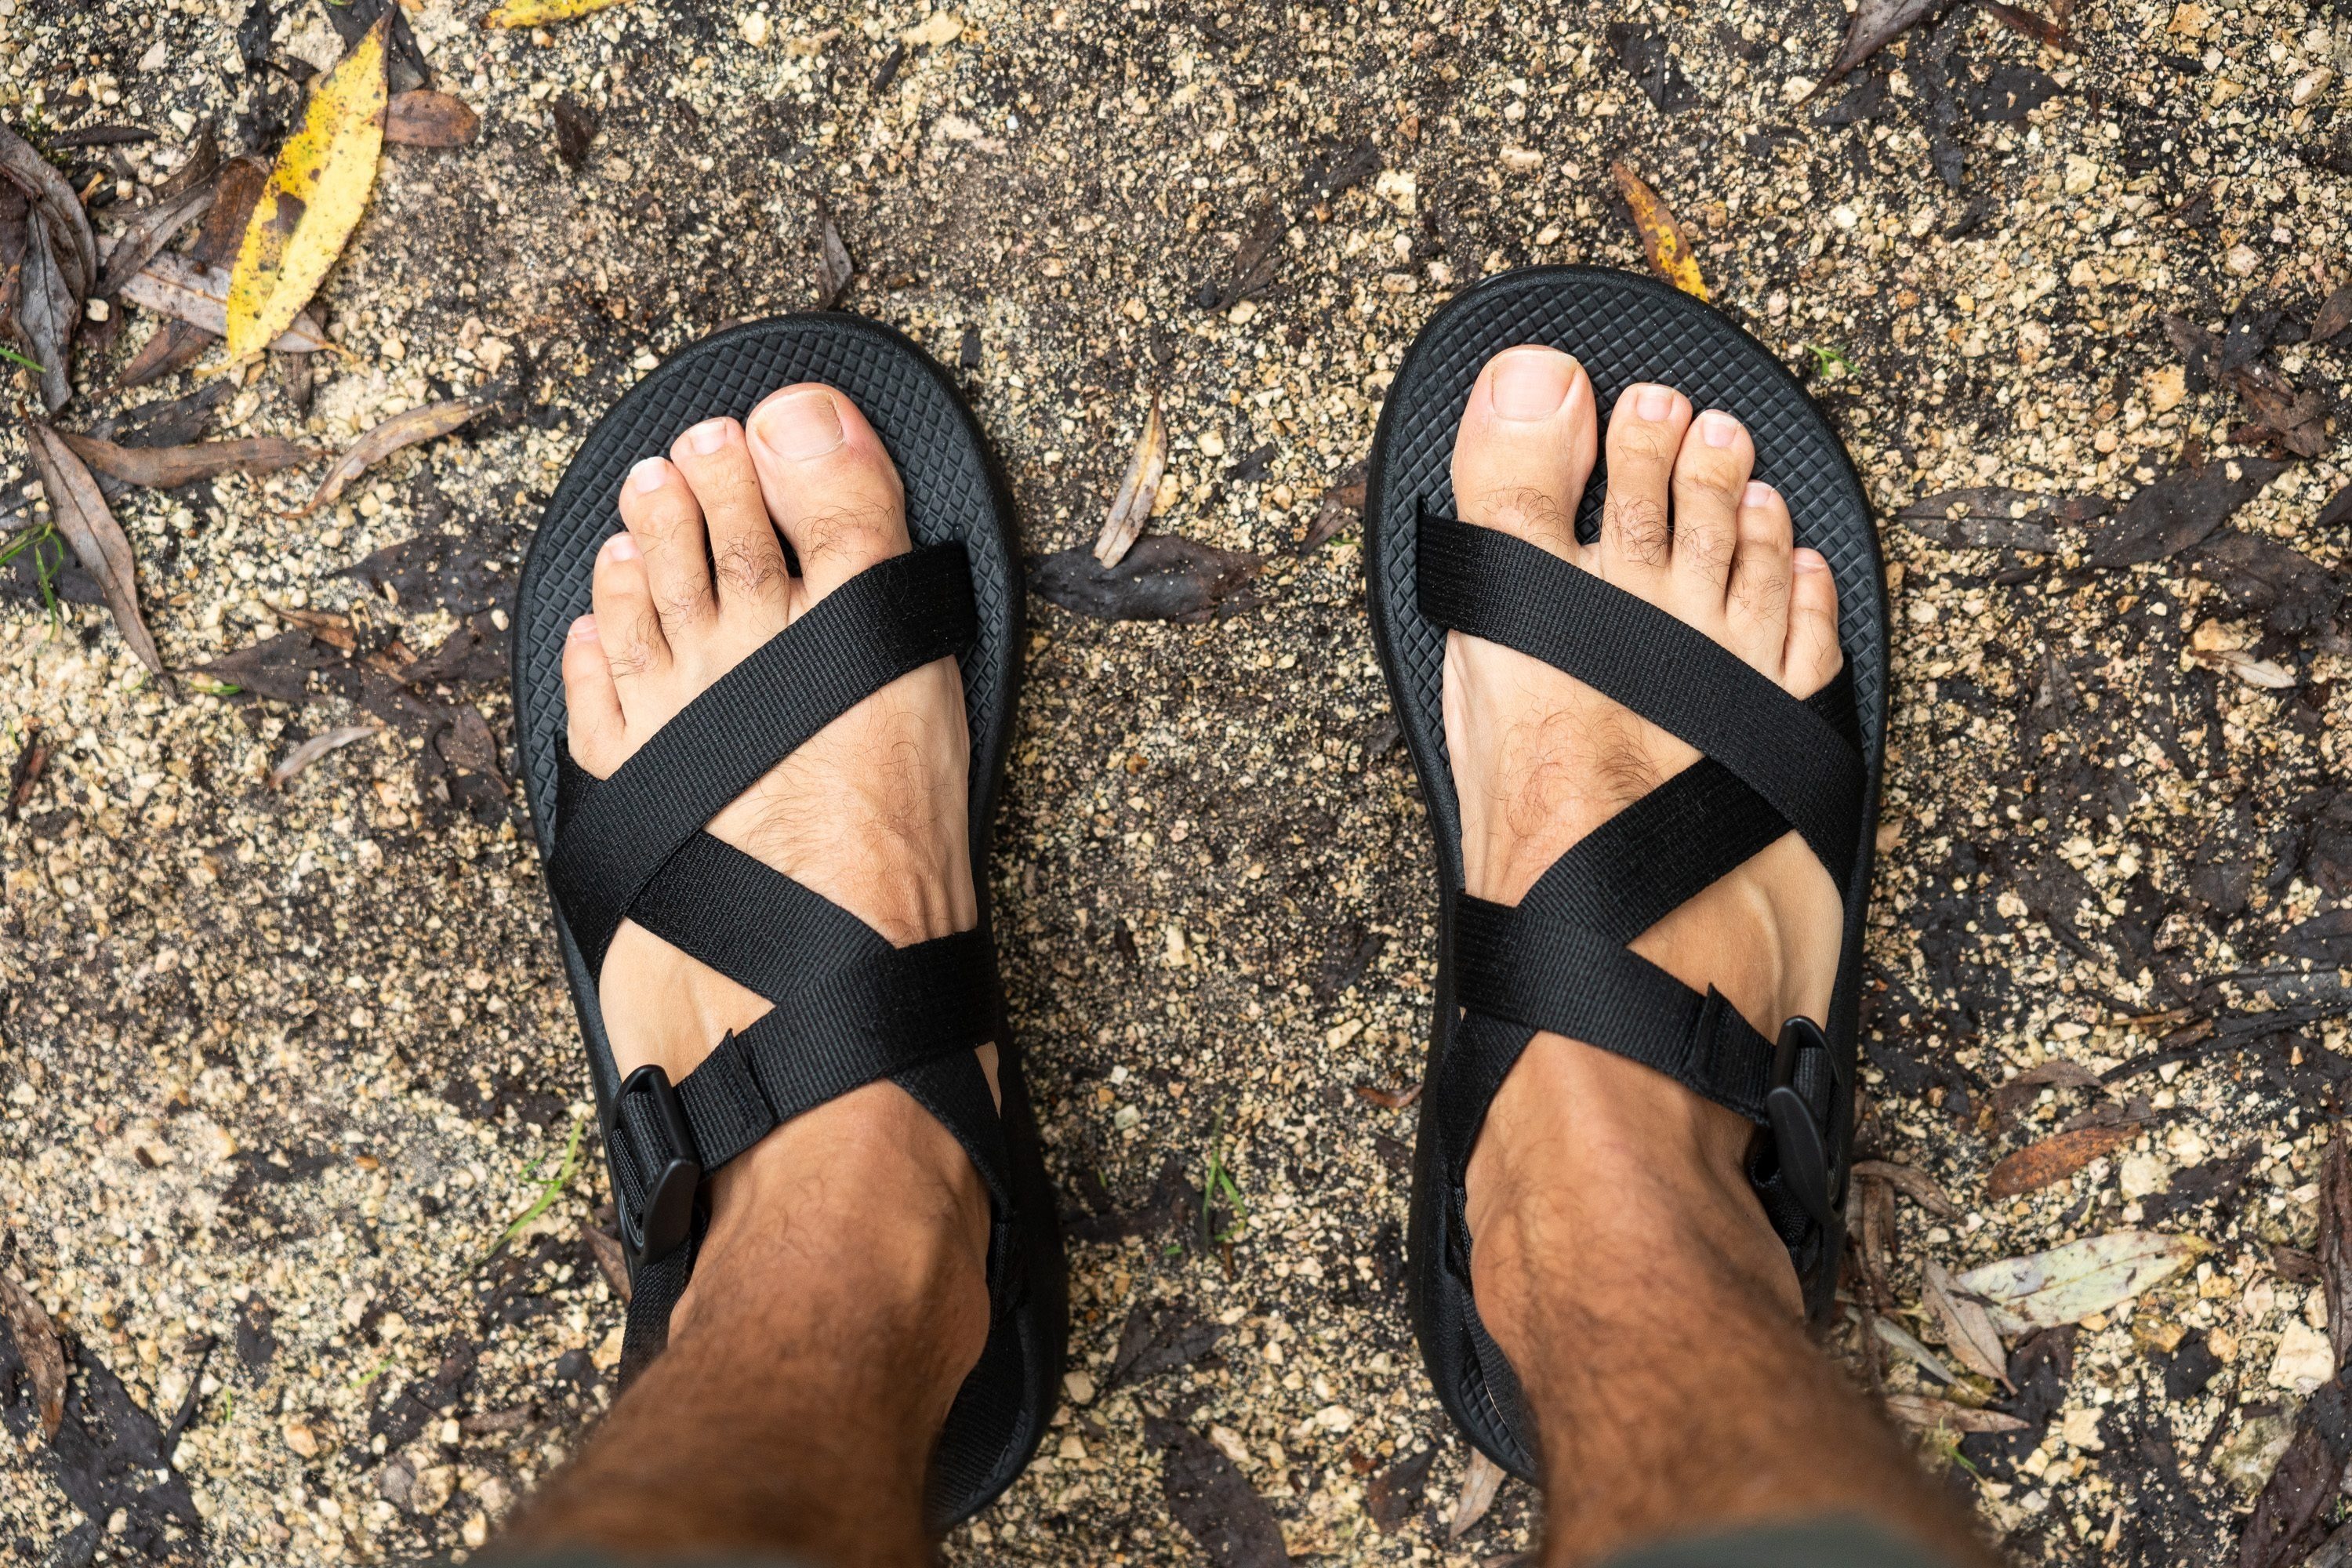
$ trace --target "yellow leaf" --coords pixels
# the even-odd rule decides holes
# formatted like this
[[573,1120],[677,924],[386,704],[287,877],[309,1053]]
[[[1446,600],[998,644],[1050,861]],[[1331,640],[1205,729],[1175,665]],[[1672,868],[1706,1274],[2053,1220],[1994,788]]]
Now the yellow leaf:
[[1648,185],[1622,163],[1612,162],[1611,168],[1642,236],[1650,262],[1657,273],[1683,291],[1705,301],[1709,296],[1696,263],[1675,217]]
[[389,7],[312,93],[301,129],[287,141],[247,224],[229,284],[226,341],[230,362],[241,362],[261,352],[294,321],[333,264],[364,210],[379,163],[387,101],[386,37],[394,10]]
[[582,16],[618,4],[620,0],[507,0],[485,18],[483,26],[505,28],[528,27]]

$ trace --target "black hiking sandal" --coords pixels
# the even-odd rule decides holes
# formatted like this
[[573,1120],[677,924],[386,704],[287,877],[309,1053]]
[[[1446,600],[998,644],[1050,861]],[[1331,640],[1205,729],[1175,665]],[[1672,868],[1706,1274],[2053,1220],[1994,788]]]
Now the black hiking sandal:
[[[1521,1479],[1536,1479],[1534,1436],[1513,1369],[1484,1326],[1472,1295],[1465,1173],[1490,1102],[1534,1033],[1549,1029],[1650,1066],[1758,1126],[1748,1176],[1819,1317],[1835,1295],[1852,1130],[1862,947],[1887,705],[1886,597],[1874,529],[1862,487],[1832,426],[1769,350],[1713,309],[1650,279],[1596,268],[1540,268],[1498,276],[1450,302],[1418,335],[1391,387],[1370,456],[1366,512],[1369,593],[1377,646],[1435,829],[1441,899],[1437,991],[1415,1160],[1409,1247],[1413,1326],[1442,1402],[1479,1448]],[[1793,699],[1728,649],[1671,615],[1510,534],[1454,520],[1450,461],[1469,390],[1492,355],[1522,342],[1549,345],[1576,356],[1591,379],[1601,428],[1619,393],[1639,381],[1661,382],[1741,420],[1754,437],[1755,476],[1779,489],[1795,519],[1797,542],[1824,554],[1836,584],[1843,670],[1812,699]],[[1699,750],[1703,756],[1567,850],[1515,907],[1465,894],[1459,807],[1444,735],[1441,679],[1449,628],[1505,645],[1563,670]],[[1711,989],[1704,996],[1626,949],[1633,938],[1794,827],[1843,889],[1846,923],[1829,1018],[1792,1018],[1769,1040]],[[1607,478],[1596,466],[1579,509],[1578,537],[1596,538]]]
[[[991,1328],[982,1355],[954,1400],[933,1458],[926,1515],[943,1531],[1003,1491],[1032,1457],[1051,1415],[1062,1372],[1067,1312],[1061,1240],[1031,1105],[996,983],[986,870],[990,826],[1013,724],[1021,657],[1023,589],[1006,490],[977,426],[944,373],[904,335],[852,316],[819,313],[735,327],[684,350],[638,384],[594,426],[547,507],[520,582],[511,659],[524,780],[570,986],[587,1047],[632,1287],[621,1373],[625,1384],[661,1351],[708,1217],[703,1190],[709,1174],[788,1119],[877,1079],[891,1078],[948,1127],[971,1157],[989,1192]],[[882,438],[902,479],[912,552],[881,562],[836,589],[707,689],[602,783],[572,762],[560,666],[569,626],[588,610],[597,551],[621,526],[615,501],[630,468],[708,417],[744,417],[769,391],[805,380],[827,383],[853,399]],[[960,660],[971,740],[970,838],[980,920],[972,931],[898,949],[853,914],[703,831],[709,818],[835,717],[899,676],[950,653]],[[627,918],[774,1004],[675,1085],[654,1065],[620,1079],[599,1006],[597,977],[609,940]],[[973,1047],[997,1043],[1001,1116]]]

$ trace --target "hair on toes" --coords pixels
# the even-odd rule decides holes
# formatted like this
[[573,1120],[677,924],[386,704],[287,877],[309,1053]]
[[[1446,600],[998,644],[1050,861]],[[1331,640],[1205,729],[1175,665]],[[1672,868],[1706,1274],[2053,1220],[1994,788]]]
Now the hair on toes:
[[1655,565],[1666,561],[1670,539],[1668,514],[1664,505],[1654,497],[1629,495],[1612,486],[1604,501],[1603,532],[1614,534],[1622,553],[1630,560],[1642,564]]

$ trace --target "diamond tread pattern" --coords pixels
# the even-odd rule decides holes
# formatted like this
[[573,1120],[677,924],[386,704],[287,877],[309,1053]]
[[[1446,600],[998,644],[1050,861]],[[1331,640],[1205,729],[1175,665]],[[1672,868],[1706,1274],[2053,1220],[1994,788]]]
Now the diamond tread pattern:
[[[1756,478],[1775,485],[1790,505],[1797,542],[1824,554],[1838,586],[1841,642],[1853,678],[1856,717],[1870,783],[1828,1036],[1844,1082],[1835,1116],[1850,1120],[1862,939],[1888,698],[1886,595],[1875,528],[1861,482],[1828,419],[1767,348],[1717,310],[1654,279],[1601,268],[1529,268],[1490,279],[1450,301],[1419,333],[1388,392],[1370,465],[1366,514],[1369,591],[1376,642],[1433,819],[1441,886],[1440,948],[1430,1077],[1454,1033],[1452,953],[1454,895],[1463,888],[1459,807],[1445,749],[1441,703],[1445,630],[1421,616],[1416,595],[1417,508],[1457,517],[1450,459],[1468,394],[1486,360],[1507,346],[1542,342],[1575,355],[1591,377],[1602,429],[1616,398],[1631,384],[1652,380],[1677,387],[1700,409],[1721,408],[1739,418],[1754,437]],[[1475,1312],[1466,1284],[1467,1237],[1457,1233],[1458,1191],[1431,1165],[1433,1147],[1475,1137],[1475,1127],[1433,1134],[1433,1099],[1425,1095],[1414,1175],[1412,1275],[1414,1328],[1441,1400],[1476,1445],[1512,1472],[1532,1480],[1535,1444],[1512,1374]],[[1597,466],[1579,507],[1579,537],[1596,537],[1606,484],[1605,466]]]
[[[986,865],[994,804],[1012,731],[1023,636],[1024,591],[1009,495],[982,434],[950,380],[918,345],[890,328],[844,313],[813,313],[736,326],[682,350],[627,392],[591,431],[545,509],[519,584],[511,656],[521,775],[542,862],[554,843],[559,760],[568,741],[560,664],[570,623],[591,609],[593,566],[604,540],[621,530],[616,497],[630,468],[708,417],[745,417],[767,393],[797,382],[824,382],[855,401],[889,451],[904,484],[908,531],[916,546],[960,542],[967,552],[980,635],[960,660],[971,742],[971,849],[983,926],[989,923]],[[1066,1313],[1060,1238],[1020,1064],[1000,1019],[1000,1079],[1023,1246],[1012,1313],[999,1323],[935,1455],[929,1514],[941,1530],[986,1505],[1019,1474],[1042,1436],[1060,1380]],[[558,910],[554,921],[603,1120],[608,1122],[618,1077],[596,999],[596,983]]]

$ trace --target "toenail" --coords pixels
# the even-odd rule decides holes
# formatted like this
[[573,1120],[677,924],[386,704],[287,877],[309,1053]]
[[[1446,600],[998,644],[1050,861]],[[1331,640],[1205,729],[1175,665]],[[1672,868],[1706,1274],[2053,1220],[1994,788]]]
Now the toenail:
[[688,432],[687,440],[691,450],[699,455],[708,456],[718,452],[725,443],[727,435],[726,421],[722,419],[711,419],[695,426]]
[[572,625],[569,635],[573,640],[592,641],[599,638],[599,631],[594,615],[581,616]]
[[629,482],[632,489],[640,493],[647,493],[660,489],[666,481],[667,465],[664,459],[656,457],[641,460],[632,468]]
[[1514,421],[1534,421],[1549,417],[1560,408],[1571,386],[1576,363],[1563,355],[1541,351],[1508,353],[1499,357],[1490,386],[1490,398],[1498,416]]
[[1761,481],[1752,480],[1746,485],[1743,492],[1741,505],[1749,508],[1761,508],[1769,506],[1776,498],[1776,493],[1772,487]]
[[609,560],[625,561],[637,558],[641,552],[637,543],[630,533],[624,531],[614,536],[604,547],[604,553]]
[[1701,416],[1699,423],[1703,439],[1706,447],[1727,449],[1735,444],[1738,431],[1738,422],[1727,415],[1710,410]]
[[1668,418],[1672,411],[1674,394],[1668,389],[1655,384],[1643,387],[1637,397],[1636,411],[1639,417],[1650,422],[1663,422]]
[[1799,549],[1792,553],[1792,565],[1796,571],[1810,573],[1825,572],[1829,569],[1825,559],[1819,552],[1810,549]]
[[817,388],[771,398],[753,415],[752,434],[774,455],[791,460],[805,460],[823,456],[840,447],[845,437],[831,394]]

